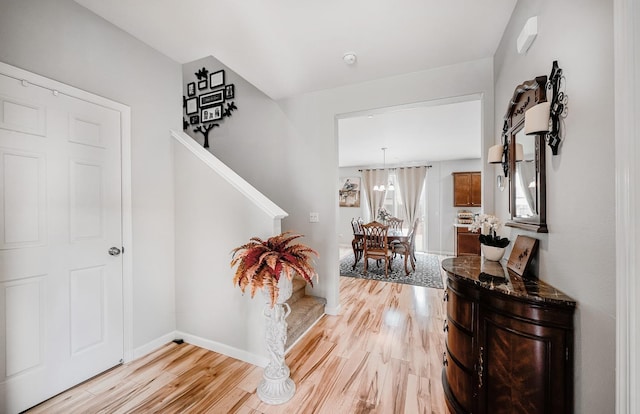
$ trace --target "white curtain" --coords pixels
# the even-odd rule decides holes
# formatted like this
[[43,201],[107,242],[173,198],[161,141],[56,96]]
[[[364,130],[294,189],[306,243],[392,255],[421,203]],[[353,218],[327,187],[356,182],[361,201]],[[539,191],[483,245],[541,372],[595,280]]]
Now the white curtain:
[[421,195],[426,176],[427,167],[421,166],[419,167],[405,167],[396,169],[397,182],[400,192],[401,197],[403,202],[404,212],[410,229],[412,229],[419,216],[419,208]]
[[[386,187],[388,183],[388,170],[384,169],[367,169],[362,171],[363,186],[365,193],[368,208],[371,216],[369,221],[373,221],[377,216],[378,210],[383,206],[386,195]],[[385,191],[374,191],[373,189],[376,185],[378,186],[385,185]]]

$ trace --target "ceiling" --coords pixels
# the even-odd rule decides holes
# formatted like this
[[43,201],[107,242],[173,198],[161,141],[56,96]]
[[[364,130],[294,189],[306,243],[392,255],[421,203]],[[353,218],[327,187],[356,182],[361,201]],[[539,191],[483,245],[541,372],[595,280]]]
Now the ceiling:
[[[275,100],[320,90],[490,57],[494,55],[517,0],[395,0],[320,0],[74,0],[179,63],[186,63],[211,55]],[[430,102],[410,108],[392,108],[377,111],[370,120],[366,115],[339,120],[340,148],[340,165],[369,166],[382,163],[382,147],[388,147],[387,164],[480,157],[480,105],[477,101],[446,103],[440,107]],[[356,64],[348,65],[342,59],[347,51],[357,54]]]
[[363,113],[338,120],[339,167],[382,167],[386,161],[386,166],[409,165],[422,165],[426,162],[460,159],[476,159],[481,157],[481,101],[477,98],[455,102],[427,102],[417,105],[385,108],[381,111]]

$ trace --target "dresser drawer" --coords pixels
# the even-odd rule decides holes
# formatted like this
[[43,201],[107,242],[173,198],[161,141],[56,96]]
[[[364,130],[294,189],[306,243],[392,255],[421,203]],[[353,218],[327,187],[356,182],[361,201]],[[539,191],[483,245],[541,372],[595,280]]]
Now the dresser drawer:
[[472,336],[464,332],[453,322],[447,321],[446,330],[447,328],[447,347],[450,352],[461,364],[471,370],[473,366],[473,361]]
[[447,310],[448,319],[454,321],[463,328],[473,334],[473,309],[474,305],[473,302],[456,294],[452,289],[448,289]]

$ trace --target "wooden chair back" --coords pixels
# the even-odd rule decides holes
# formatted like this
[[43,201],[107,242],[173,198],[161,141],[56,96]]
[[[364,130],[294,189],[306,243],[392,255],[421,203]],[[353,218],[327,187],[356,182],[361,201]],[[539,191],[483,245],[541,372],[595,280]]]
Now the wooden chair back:
[[414,271],[416,266],[415,247],[415,239],[417,232],[419,224],[419,220],[416,220],[414,224],[408,237],[408,240],[392,244],[392,249],[394,254],[400,254],[404,256],[406,274],[409,275],[409,272],[407,266],[407,262],[409,261]]
[[385,276],[388,276],[388,272],[391,265],[392,253],[389,248],[388,237],[388,226],[375,221],[370,223],[364,224],[362,226],[364,234],[363,252],[364,264],[364,273],[366,274],[368,267],[368,259],[380,260],[384,260],[385,266]]
[[352,218],[351,223],[354,235],[357,234],[363,234],[362,225],[363,225],[363,221],[359,216],[356,220],[356,218]]
[[388,225],[390,231],[402,231],[403,220],[395,217],[392,217],[386,220],[386,224]]
[[375,221],[370,223],[364,224],[362,226],[364,234],[364,253],[366,258],[367,254],[372,255],[379,255],[383,257],[386,255],[389,248],[387,235],[388,233],[388,226]]

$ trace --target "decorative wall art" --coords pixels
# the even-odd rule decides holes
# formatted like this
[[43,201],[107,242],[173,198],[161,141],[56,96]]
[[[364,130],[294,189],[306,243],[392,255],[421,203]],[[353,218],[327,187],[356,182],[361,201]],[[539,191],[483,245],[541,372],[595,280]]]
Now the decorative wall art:
[[201,119],[203,123],[217,120],[222,118],[222,107],[221,105],[217,105],[210,108],[208,108],[202,109],[201,114]]
[[233,99],[234,97],[234,84],[230,84],[225,87],[225,99]]
[[188,115],[197,114],[198,112],[198,100],[195,96],[194,98],[187,99],[186,104],[186,114]]
[[[193,132],[203,134],[204,138],[203,147],[209,148],[209,134],[215,127],[219,127],[224,118],[230,117],[237,107],[234,101],[231,100],[235,98],[235,88],[234,84],[225,85],[225,70],[219,70],[211,73],[204,67],[194,73],[196,81],[187,83],[186,92],[187,96],[183,96],[183,105],[187,117],[183,119],[183,128],[186,132],[190,126]],[[359,205],[359,188],[358,190],[358,207]]]
[[528,269],[530,263],[536,253],[538,245],[538,239],[533,238],[526,236],[518,235],[508,260],[507,267],[519,275],[524,276]]
[[206,68],[203,67],[202,69],[198,70],[195,74],[198,80],[206,80],[209,72]]
[[339,184],[339,203],[340,207],[360,207],[360,177],[347,177],[345,178],[341,178]]
[[225,75],[224,70],[218,70],[220,71],[213,72],[210,76],[210,88],[213,89],[223,86],[224,86],[225,80]]
[[224,96],[224,90],[215,91],[200,95],[200,108],[205,108],[224,101],[225,97]]

